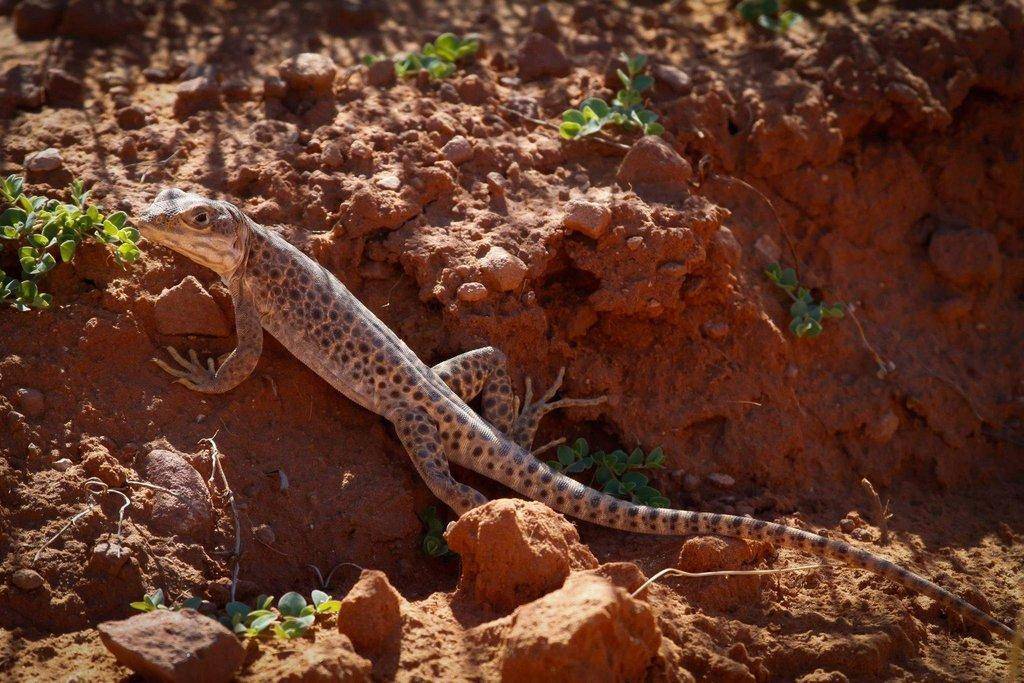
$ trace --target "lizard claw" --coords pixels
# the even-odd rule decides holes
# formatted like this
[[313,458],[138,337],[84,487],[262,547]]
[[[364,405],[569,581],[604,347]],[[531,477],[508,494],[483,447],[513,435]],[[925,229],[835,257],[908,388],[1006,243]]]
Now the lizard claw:
[[564,378],[565,366],[561,367],[555,380],[538,401],[532,402],[533,390],[531,378],[526,377],[526,389],[519,418],[523,419],[532,414],[537,419],[557,408],[583,407],[601,404],[607,400],[606,396],[582,399],[576,398],[563,398],[555,401],[551,400],[560,388]]
[[203,385],[208,384],[213,380],[216,374],[216,369],[214,359],[209,357],[204,365],[200,360],[197,353],[193,348],[188,350],[188,360],[172,347],[168,345],[167,350],[171,357],[182,369],[177,368],[158,358],[152,358],[153,362],[164,371],[176,378],[174,381],[193,390],[199,390]]

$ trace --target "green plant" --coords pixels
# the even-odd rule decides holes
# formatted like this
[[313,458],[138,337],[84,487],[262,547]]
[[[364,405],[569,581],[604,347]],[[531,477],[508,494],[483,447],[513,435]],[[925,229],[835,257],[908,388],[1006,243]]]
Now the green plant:
[[617,449],[609,453],[602,451],[590,453],[587,441],[580,437],[570,446],[560,446],[557,450],[557,460],[550,460],[547,464],[554,469],[565,474],[578,474],[596,467],[589,485],[599,487],[605,492],[636,503],[656,507],[669,507],[670,501],[660,491],[649,484],[649,477],[638,470],[663,469],[665,456],[663,451],[659,446],[647,454],[639,447],[628,454],[623,450]]
[[610,105],[602,99],[594,97],[585,99],[577,109],[569,109],[562,113],[563,122],[558,129],[563,139],[576,139],[597,133],[606,125],[612,124],[621,126],[630,131],[640,130],[646,135],[661,135],[664,131],[663,126],[657,122],[658,114],[643,107],[643,92],[654,86],[654,79],[643,72],[646,67],[647,59],[645,55],[630,57],[623,53],[619,57],[625,62],[626,72],[618,68],[616,72],[623,85]]
[[424,553],[432,557],[443,557],[450,554],[451,552],[444,538],[445,524],[438,516],[435,506],[431,506],[421,511],[418,515],[426,530],[422,540],[421,546]]
[[783,9],[780,0],[742,0],[737,6],[737,11],[742,18],[749,23],[758,25],[779,34],[783,34],[802,19],[800,13],[787,9]]
[[789,328],[796,337],[817,337],[823,330],[822,322],[826,319],[844,317],[845,306],[841,303],[829,304],[820,301],[816,301],[808,288],[800,285],[795,270],[791,268],[782,268],[778,263],[772,263],[765,271],[768,278],[788,295],[792,301],[790,312],[792,318]]
[[[229,602],[217,617],[218,621],[241,637],[253,638],[270,631],[279,637],[289,639],[302,636],[313,624],[317,615],[338,613],[341,603],[323,591],[313,590],[310,604],[299,593],[289,592],[280,597],[275,610],[273,606],[274,596],[259,595],[251,605],[238,601]],[[185,608],[198,609],[203,601],[197,597],[189,598],[179,606],[169,607],[165,604],[163,591],[159,589],[152,594],[147,594],[142,601],[132,602],[131,607],[143,612],[167,609],[176,611]]]
[[48,308],[52,303],[52,295],[38,291],[38,280],[57,266],[57,255],[63,263],[71,261],[83,239],[88,238],[110,246],[116,260],[121,266],[137,260],[142,254],[137,246],[139,232],[127,224],[126,213],[119,211],[104,216],[96,206],[87,203],[89,191],[85,191],[80,180],[74,180],[70,186],[71,204],[42,196],[30,196],[24,192],[24,178],[11,174],[0,182],[0,202],[5,207],[0,216],[0,238],[18,245],[18,256],[22,272],[20,277],[9,276],[0,268],[0,302],[7,302],[20,311]]
[[169,606],[165,604],[164,594],[162,589],[156,589],[153,594],[145,594],[143,600],[130,603],[131,607],[143,612],[147,612],[161,610],[166,610],[177,611],[184,608],[197,609],[202,604],[202,599],[198,597],[192,597],[187,599],[179,605],[175,606]]
[[[456,70],[456,62],[473,55],[479,50],[479,41],[475,38],[462,38],[451,33],[443,33],[432,42],[424,44],[422,51],[409,52],[397,55],[393,59],[396,75],[401,78],[413,76],[422,70],[427,71],[432,78],[440,80],[448,77]],[[382,54],[372,54],[362,57],[363,63],[368,66],[388,58]]]

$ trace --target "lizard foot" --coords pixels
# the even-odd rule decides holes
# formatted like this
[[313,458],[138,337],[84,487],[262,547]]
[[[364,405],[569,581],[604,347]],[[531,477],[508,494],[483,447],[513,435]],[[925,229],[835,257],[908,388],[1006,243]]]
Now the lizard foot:
[[538,401],[532,403],[533,395],[532,379],[526,377],[526,387],[522,410],[519,414],[519,419],[523,419],[532,414],[538,419],[547,413],[559,408],[591,406],[601,404],[608,399],[604,396],[584,399],[570,398],[563,398],[555,401],[551,400],[560,388],[564,378],[565,370],[564,365],[560,369],[554,382]]
[[174,347],[168,346],[167,350],[173,359],[182,369],[174,367],[159,358],[152,358],[153,362],[166,372],[178,379],[174,380],[193,390],[200,390],[204,386],[212,383],[216,375],[216,368],[214,358],[208,358],[204,367],[195,350],[189,349],[189,359],[184,358]]
[[[530,450],[537,427],[541,418],[550,411],[560,408],[593,406],[607,401],[605,396],[584,399],[570,398],[564,398],[557,400],[552,400],[562,384],[565,368],[561,367],[555,381],[552,385],[537,401],[533,402],[533,388],[531,378],[526,378],[526,388],[521,412],[518,400],[514,402],[514,411],[517,415],[513,427],[513,440],[525,449]],[[553,442],[538,449],[534,452],[535,456],[558,444]]]

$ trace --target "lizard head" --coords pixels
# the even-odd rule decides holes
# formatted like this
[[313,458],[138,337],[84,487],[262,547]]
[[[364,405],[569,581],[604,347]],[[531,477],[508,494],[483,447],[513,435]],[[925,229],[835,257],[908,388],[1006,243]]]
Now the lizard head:
[[209,199],[196,194],[170,188],[161,191],[150,205],[142,212],[137,221],[143,235],[149,240],[170,248],[226,277],[231,276],[244,260],[249,231],[249,222],[239,209],[227,202]]

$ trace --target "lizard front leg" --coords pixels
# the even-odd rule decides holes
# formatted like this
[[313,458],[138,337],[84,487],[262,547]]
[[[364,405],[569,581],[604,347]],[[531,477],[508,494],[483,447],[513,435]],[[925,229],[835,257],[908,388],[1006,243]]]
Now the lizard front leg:
[[208,359],[204,367],[194,350],[189,350],[189,360],[171,347],[167,350],[182,369],[176,368],[159,359],[153,359],[158,366],[175,377],[176,381],[193,390],[205,393],[224,393],[236,387],[250,375],[256,366],[262,352],[263,334],[261,322],[253,297],[244,284],[241,276],[231,282],[231,293],[234,306],[237,343],[236,348],[216,367],[213,358]]
[[436,426],[424,410],[409,407],[397,409],[387,416],[394,425],[399,438],[410,456],[415,467],[433,494],[460,515],[487,502],[487,498],[478,491],[453,479],[445,456],[442,443]]

